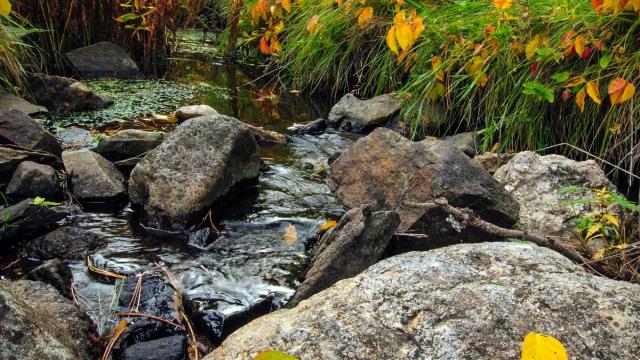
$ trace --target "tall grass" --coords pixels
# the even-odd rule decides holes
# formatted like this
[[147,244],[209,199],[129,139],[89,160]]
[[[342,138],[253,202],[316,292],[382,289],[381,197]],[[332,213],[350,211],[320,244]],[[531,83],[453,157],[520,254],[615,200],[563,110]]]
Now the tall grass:
[[[481,130],[485,149],[494,148],[504,151],[541,148],[560,143],[569,143],[606,159],[634,173],[640,173],[640,108],[637,94],[627,102],[612,106],[608,99],[607,85],[618,76],[640,87],[640,23],[637,13],[630,9],[618,14],[596,14],[590,2],[581,0],[516,0],[513,7],[505,11],[496,10],[490,0],[476,1],[467,0],[427,2],[406,0],[401,8],[408,12],[412,10],[424,21],[425,28],[411,50],[399,62],[384,42],[397,10],[393,2],[380,0],[346,1],[340,6],[333,1],[311,1],[299,0],[293,12],[284,15],[285,30],[280,35],[282,51],[266,59],[279,76],[293,86],[308,90],[329,90],[335,95],[352,90],[365,97],[393,91],[404,97],[403,117],[410,136],[443,135],[466,130]],[[567,82],[578,75],[596,83],[603,101],[599,106],[588,97],[583,113],[576,104],[576,94],[585,84],[566,89]],[[585,36],[590,52],[585,58],[565,52],[564,37],[570,30]],[[553,103],[523,93],[524,84],[535,82],[551,92]],[[374,7],[374,17],[362,27],[356,20],[357,11],[364,6]],[[526,55],[526,47],[539,34],[545,39],[531,55]],[[309,32],[307,26],[311,18],[317,15],[323,28]],[[470,74],[469,68],[476,57],[481,57],[479,72]],[[439,83],[445,88],[445,94],[433,96],[433,90]],[[247,4],[245,27],[250,28],[248,17],[253,1]],[[442,59],[442,65],[433,69],[434,55]],[[270,30],[262,25],[251,30],[258,33]],[[568,79],[563,80],[557,75],[564,72]],[[442,72],[440,81],[435,75]]]
[[18,89],[22,88],[25,71],[25,67],[32,67],[38,64],[36,55],[34,49],[24,42],[23,38],[34,31],[24,19],[12,15],[5,17],[0,17],[0,87],[13,93],[18,92]]
[[200,10],[204,0],[138,0],[134,2],[127,0],[107,0],[95,1],[73,0],[22,0],[15,3],[15,11],[29,20],[35,26],[43,30],[38,36],[36,43],[48,57],[50,67],[62,73],[65,68],[64,53],[75,48],[86,46],[102,41],[111,41],[125,48],[147,73],[160,74],[164,72],[176,31],[194,19],[194,14]]

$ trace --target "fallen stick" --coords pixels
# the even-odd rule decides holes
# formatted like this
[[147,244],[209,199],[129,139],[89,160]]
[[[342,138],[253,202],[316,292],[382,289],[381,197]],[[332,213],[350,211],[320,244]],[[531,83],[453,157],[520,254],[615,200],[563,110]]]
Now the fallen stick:
[[438,198],[434,200],[422,203],[408,201],[404,201],[403,204],[408,207],[423,209],[427,213],[437,209],[441,210],[457,219],[461,223],[462,228],[471,227],[481,230],[491,235],[503,238],[513,238],[520,239],[532,242],[540,246],[549,248],[561,254],[576,263],[588,267],[602,275],[612,278],[618,276],[600,264],[588,263],[588,260],[581,256],[575,249],[567,247],[551,237],[533,234],[524,231],[504,228],[481,219],[473,210],[466,208],[458,208],[449,204],[446,198]]

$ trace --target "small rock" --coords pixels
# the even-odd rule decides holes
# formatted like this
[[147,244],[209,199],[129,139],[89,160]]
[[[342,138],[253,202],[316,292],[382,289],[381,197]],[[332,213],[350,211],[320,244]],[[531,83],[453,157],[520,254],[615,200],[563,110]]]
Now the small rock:
[[25,257],[46,260],[57,258],[65,260],[85,260],[89,255],[100,247],[104,245],[104,241],[99,238],[96,234],[74,226],[65,226],[29,241],[23,244],[20,249],[20,253]]
[[306,133],[315,135],[320,134],[326,130],[327,124],[326,119],[321,118],[314,121],[304,124],[295,124],[287,129],[301,133]]
[[439,211],[433,211],[425,215],[425,209],[404,206],[403,201],[411,201],[421,203],[443,197],[453,206],[471,208],[482,218],[499,226],[510,227],[517,221],[519,205],[490,174],[457,149],[442,141],[430,141],[412,142],[391,130],[379,127],[366,137],[360,139],[332,163],[328,184],[342,202],[349,207],[372,206],[374,211],[389,210],[398,212],[401,220],[399,232],[409,231],[427,235],[419,248],[406,247],[402,244],[392,243],[398,251],[424,250],[453,243],[485,241],[491,237],[474,229],[460,229],[447,219],[447,215]]
[[18,239],[24,241],[28,240],[47,231],[57,226],[57,222],[69,216],[69,211],[65,207],[59,206],[49,206],[33,205],[33,199],[25,199],[19,203],[3,209],[0,212],[0,244],[6,244]]
[[177,321],[176,319],[174,299],[176,295],[176,290],[158,274],[152,274],[141,277],[141,285],[139,288],[139,296],[133,299],[140,278],[136,276],[129,276],[123,283],[119,301],[122,306],[127,307],[132,304],[132,299],[138,301],[137,308],[139,312],[150,314],[171,321]]
[[121,47],[109,42],[101,42],[89,46],[73,50],[65,54],[70,63],[80,74],[84,78],[99,78],[103,77],[125,79],[134,79],[143,78],[144,76],[136,64]]
[[98,357],[98,348],[91,338],[90,334],[94,323],[80,308],[64,297],[53,287],[44,283],[24,280],[13,282],[0,279],[0,338],[0,347],[3,359],[48,359],[65,360],[94,359]]
[[480,155],[474,156],[473,161],[477,163],[487,170],[490,174],[494,174],[500,167],[506,164],[514,157],[515,153],[499,153],[487,152]]
[[160,146],[151,151],[147,155],[133,170],[129,182],[129,191],[132,204],[142,210],[144,222],[150,227],[172,230],[184,230],[200,215],[228,193],[232,186],[243,180],[257,177],[260,162],[256,140],[248,128],[236,119],[221,115],[209,115],[188,120],[177,127]]
[[55,167],[60,166],[60,158],[47,152],[23,150],[16,149],[4,146],[0,146],[0,181],[7,183],[11,178],[20,164],[25,161],[30,161],[38,163],[51,165]]
[[385,259],[355,277],[344,280],[302,302],[295,308],[276,311],[254,321],[235,332],[204,360],[250,360],[259,352],[269,349],[277,349],[303,360],[380,359],[520,359],[522,341],[529,332],[536,332],[555,337],[565,346],[569,359],[635,359],[640,352],[640,285],[592,275],[554,251],[528,244],[500,243],[455,245],[427,252],[413,252]]
[[478,150],[480,141],[479,137],[476,132],[466,132],[444,137],[442,140],[446,142],[450,145],[462,151],[468,156],[472,158],[477,155]]
[[80,201],[104,201],[117,200],[126,196],[125,178],[113,164],[100,155],[94,152],[86,150],[68,151],[63,152],[62,157],[66,170],[71,179],[71,190],[76,198]]
[[178,122],[182,122],[190,119],[206,115],[216,115],[219,113],[214,109],[207,105],[192,105],[188,106],[185,106],[178,109],[175,114]]
[[[597,209],[592,205],[584,204],[582,200],[589,200],[595,198],[591,189],[604,187],[615,193],[615,188],[595,161],[591,160],[578,162],[559,155],[550,155],[542,156],[532,152],[522,152],[515,155],[512,160],[497,170],[494,176],[515,199],[521,204],[519,216],[519,222],[515,225],[519,229],[538,234],[563,237],[569,239],[574,239],[576,235],[575,219],[584,215]],[[574,187],[573,191],[561,191],[570,187]]]
[[30,115],[34,115],[43,113],[47,113],[48,111],[45,107],[36,105],[26,100],[14,95],[5,92],[0,89],[0,112],[6,112],[16,110],[24,113]]
[[396,117],[400,112],[400,106],[401,102],[399,98],[390,94],[383,95],[367,100],[361,100],[351,94],[347,94],[333,107],[328,117],[328,124],[335,127],[339,127],[344,130],[358,132],[367,132],[372,130],[376,127],[389,125]]
[[165,337],[158,339],[145,342],[140,342],[128,347],[124,352],[121,358],[123,360],[187,360],[187,338],[183,335],[173,335],[175,336]]
[[17,168],[6,190],[7,195],[14,199],[22,199],[30,197],[35,197],[39,196],[48,199],[55,198],[60,195],[61,191],[58,177],[54,168],[50,166],[29,161],[23,161]]
[[59,143],[53,135],[47,131],[36,121],[32,119],[29,115],[17,110],[5,112],[0,112],[0,142],[6,144],[13,144],[28,149],[48,152],[58,156],[61,154],[62,150]]
[[105,139],[100,142],[94,151],[100,154],[107,159],[111,161],[119,161],[136,157],[149,151],[161,144],[165,134],[161,132],[152,132],[134,129],[129,129],[118,132],[113,136]]
[[83,83],[71,78],[36,73],[29,75],[28,84],[30,92],[38,104],[45,106],[49,111],[58,112],[93,110],[112,104],[112,100],[102,96],[89,88]]
[[58,290],[61,294],[70,299],[72,299],[71,287],[73,282],[73,276],[70,269],[59,259],[52,259],[35,268],[29,273],[28,277],[32,280],[38,281],[49,284]]
[[307,273],[305,279],[289,302],[287,306],[295,306],[304,300],[343,279],[355,276],[377,262],[383,254],[400,222],[400,218],[397,213],[387,211],[373,212],[368,208],[355,208],[347,212],[333,229],[328,231],[322,238],[315,251],[315,256]]

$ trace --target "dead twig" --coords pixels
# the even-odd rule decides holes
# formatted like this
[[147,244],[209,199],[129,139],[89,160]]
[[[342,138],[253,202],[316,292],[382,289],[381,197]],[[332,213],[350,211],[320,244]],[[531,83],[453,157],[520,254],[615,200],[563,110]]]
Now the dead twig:
[[185,327],[184,326],[163,318],[150,314],[135,312],[120,312],[115,314],[120,317],[142,317],[151,319],[159,321],[173,326],[180,329],[185,329]]
[[472,210],[467,208],[458,208],[450,205],[446,198],[439,198],[432,201],[421,203],[406,201],[402,203],[406,206],[423,209],[427,213],[437,209],[441,210],[457,219],[461,224],[463,228],[470,227],[481,230],[491,235],[503,238],[513,238],[520,239],[532,242],[540,246],[549,248],[565,256],[574,262],[588,267],[599,274],[615,279],[616,275],[600,264],[591,264],[574,249],[566,246],[551,237],[528,233],[524,231],[504,228],[483,220]]

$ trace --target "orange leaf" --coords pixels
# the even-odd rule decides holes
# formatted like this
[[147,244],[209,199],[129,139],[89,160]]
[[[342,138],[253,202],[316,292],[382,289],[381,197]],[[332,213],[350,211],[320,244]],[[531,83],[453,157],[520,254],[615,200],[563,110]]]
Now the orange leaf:
[[514,4],[515,0],[493,0],[493,4],[495,8],[502,10],[508,9],[512,7]]
[[311,33],[317,30],[321,27],[321,24],[319,22],[319,16],[316,14],[311,18],[307,25],[307,30],[310,34]]
[[585,45],[586,39],[584,35],[579,35],[575,37],[574,42],[575,50],[578,55],[581,56],[585,50]]
[[595,103],[600,104],[601,104],[600,94],[599,91],[597,84],[593,81],[589,81],[586,85],[586,91],[589,96]]
[[576,95],[576,103],[582,113],[584,110],[585,105],[585,101],[586,93],[585,88],[582,88]]
[[577,86],[586,82],[586,79],[582,76],[578,76],[566,84],[565,83],[565,88],[571,88]]
[[592,0],[592,6],[594,9],[597,15],[600,15],[601,13],[602,8],[603,4],[603,0]]
[[262,36],[259,42],[259,50],[262,54],[266,55],[270,55],[272,52],[272,51],[265,36]]
[[268,0],[258,0],[255,5],[251,8],[251,14],[252,22],[254,25],[258,25],[261,19],[265,21],[267,21],[267,15],[269,11],[269,7],[267,1]]
[[373,7],[366,7],[362,9],[357,13],[357,18],[358,24],[362,29],[373,16]]
[[398,44],[396,38],[396,27],[392,26],[388,32],[386,36],[386,41],[389,48],[390,48],[393,53],[397,54],[399,53]]
[[610,100],[613,105],[619,104],[629,100],[635,93],[636,89],[634,85],[621,78],[615,78],[610,84],[608,88],[608,93],[610,96]]

